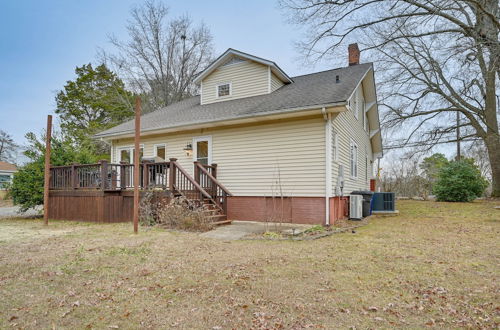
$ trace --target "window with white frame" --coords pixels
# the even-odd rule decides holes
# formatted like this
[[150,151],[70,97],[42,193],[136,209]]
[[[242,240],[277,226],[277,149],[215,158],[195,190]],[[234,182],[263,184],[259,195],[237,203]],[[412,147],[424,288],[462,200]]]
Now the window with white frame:
[[363,109],[364,126],[365,131],[368,132],[369,130],[369,125],[367,115],[366,108],[366,104],[364,104]]
[[336,131],[334,129],[332,132],[332,155],[333,161],[338,161],[338,135]]
[[359,114],[358,103],[359,105],[358,98],[358,90],[356,90],[353,96],[352,109],[354,113],[355,118],[357,119],[359,118]]
[[[131,147],[124,147],[118,148],[119,154],[119,162],[133,163],[134,159],[134,147],[130,146]],[[143,155],[144,146],[142,145],[140,146],[139,157],[139,161],[142,161]]]
[[217,85],[217,97],[222,97],[231,95],[231,83],[223,83]]
[[357,178],[358,176],[358,147],[355,142],[351,140],[350,147],[350,173],[352,178]]
[[365,180],[367,181],[369,180],[368,171],[368,158],[369,157],[365,156]]
[[163,159],[164,160],[166,160],[166,144],[155,144],[154,147],[154,153],[155,157],[159,157]]

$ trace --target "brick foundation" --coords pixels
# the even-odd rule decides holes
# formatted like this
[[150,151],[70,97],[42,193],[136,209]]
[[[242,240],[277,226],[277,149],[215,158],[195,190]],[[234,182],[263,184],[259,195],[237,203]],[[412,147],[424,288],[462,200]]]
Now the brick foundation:
[[[228,198],[228,202],[227,215],[230,220],[257,221],[277,221],[306,224],[325,224],[325,198],[321,197],[289,197],[279,198],[252,196],[233,196]],[[330,223],[333,224],[335,220],[345,218],[346,213],[346,209],[345,205],[347,197],[332,197],[329,202],[330,206]]]

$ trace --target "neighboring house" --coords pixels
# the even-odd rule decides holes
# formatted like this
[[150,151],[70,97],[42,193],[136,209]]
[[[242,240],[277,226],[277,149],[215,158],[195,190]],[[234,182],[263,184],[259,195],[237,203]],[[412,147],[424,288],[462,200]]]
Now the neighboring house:
[[[355,190],[368,190],[373,176],[373,165],[376,159],[382,156],[382,145],[373,64],[359,64],[359,48],[354,44],[349,46],[349,66],[295,77],[290,77],[274,62],[235,50],[230,48],[198,75],[195,82],[200,85],[200,94],[141,117],[141,153],[144,157],[177,158],[177,162],[193,176],[193,160],[208,164],[217,163],[217,178],[232,194],[228,202],[228,218],[234,220],[266,220],[276,207],[276,197],[283,201],[279,210],[287,221],[329,224],[340,216],[335,201]],[[100,133],[96,136],[109,142],[112,147],[111,162],[132,162],[134,149],[134,121],[129,121]]]
[[12,164],[2,161],[0,161],[0,198],[3,198],[5,194],[6,187],[11,183],[15,172],[17,172],[17,168],[16,165]]

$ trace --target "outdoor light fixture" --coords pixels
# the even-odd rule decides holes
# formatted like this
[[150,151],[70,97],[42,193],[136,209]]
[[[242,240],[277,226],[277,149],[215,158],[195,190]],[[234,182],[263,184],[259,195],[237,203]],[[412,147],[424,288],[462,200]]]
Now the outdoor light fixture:
[[187,157],[188,156],[192,156],[193,152],[192,144],[190,143],[188,143],[183,150],[185,151]]

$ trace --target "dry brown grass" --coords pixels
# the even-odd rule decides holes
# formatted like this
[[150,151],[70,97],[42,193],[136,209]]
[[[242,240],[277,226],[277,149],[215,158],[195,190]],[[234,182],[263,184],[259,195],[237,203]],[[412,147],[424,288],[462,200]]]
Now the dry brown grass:
[[333,328],[443,327],[499,327],[499,228],[500,211],[492,209],[494,202],[478,202],[467,204],[403,201],[397,205],[401,213],[398,217],[376,218],[354,233],[339,234],[315,241],[239,241],[227,242],[205,239],[194,233],[175,233],[153,228],[133,236],[131,224],[96,225],[54,221],[45,229],[39,220],[0,220],[0,232],[33,232],[0,243],[0,328],[157,328],[161,327],[198,328],[300,328],[310,326]]
[[8,199],[2,199],[0,195],[0,207],[9,207],[13,206],[12,200]]

